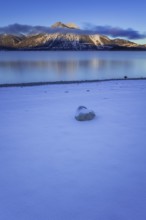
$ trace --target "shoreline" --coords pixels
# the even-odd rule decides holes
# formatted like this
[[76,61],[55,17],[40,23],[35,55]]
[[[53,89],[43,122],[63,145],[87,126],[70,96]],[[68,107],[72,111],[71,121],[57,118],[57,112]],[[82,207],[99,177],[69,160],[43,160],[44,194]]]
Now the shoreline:
[[0,52],[106,52],[104,51],[108,52],[106,51],[111,52],[146,52],[146,49],[144,48],[135,48],[137,49],[133,48],[135,49],[129,48],[131,49],[101,49],[95,50],[97,49],[93,50],[94,49],[90,50],[91,49],[87,50],[55,50],[39,49],[0,49]]
[[144,78],[128,78],[124,79],[126,78],[118,79],[119,78],[115,79],[110,79],[94,80],[84,80],[76,81],[78,80],[74,81],[62,81],[46,82],[36,82],[20,83],[4,84],[0,84],[0,88],[15,87],[28,87],[37,86],[52,85],[70,84],[74,84],[89,83],[103,82],[112,81],[119,81],[123,80],[127,81],[127,80],[131,81],[136,80],[146,80],[145,76]]

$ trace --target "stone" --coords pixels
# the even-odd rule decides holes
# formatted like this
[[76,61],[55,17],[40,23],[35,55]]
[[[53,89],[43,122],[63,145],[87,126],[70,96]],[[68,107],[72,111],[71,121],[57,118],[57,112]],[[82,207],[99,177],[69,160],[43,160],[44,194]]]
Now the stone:
[[79,106],[76,111],[75,119],[79,121],[86,121],[94,119],[96,115],[95,115],[94,111],[88,109],[84,106]]

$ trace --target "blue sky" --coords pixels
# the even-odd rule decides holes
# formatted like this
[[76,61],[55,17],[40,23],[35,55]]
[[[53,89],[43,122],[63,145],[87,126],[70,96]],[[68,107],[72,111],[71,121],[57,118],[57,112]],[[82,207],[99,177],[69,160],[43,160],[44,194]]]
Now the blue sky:
[[[81,27],[83,27],[85,23],[104,26],[105,25],[109,25],[114,27],[127,28],[131,28],[138,31],[142,33],[146,32],[146,15],[145,11],[146,5],[146,0],[134,0],[130,1],[126,0],[121,1],[115,0],[92,0],[88,1],[84,0],[69,0],[60,1],[58,0],[31,0],[27,1],[14,0],[8,1],[0,0],[1,11],[0,14],[0,27],[7,26],[7,25],[16,23],[32,25],[38,25],[49,26],[57,21],[68,22],[73,22],[77,24]],[[146,39],[139,41],[146,43]]]

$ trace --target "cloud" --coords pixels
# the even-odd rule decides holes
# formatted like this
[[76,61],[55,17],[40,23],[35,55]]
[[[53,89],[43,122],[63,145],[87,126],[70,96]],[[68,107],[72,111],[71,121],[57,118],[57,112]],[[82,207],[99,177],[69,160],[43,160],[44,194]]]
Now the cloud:
[[141,33],[138,31],[131,28],[125,29],[119,27],[105,26],[95,26],[91,24],[85,23],[83,29],[76,29],[58,28],[54,28],[42,26],[34,26],[28,25],[14,24],[3,27],[0,27],[0,33],[3,34],[12,34],[16,35],[21,34],[29,35],[27,34],[46,33],[53,33],[57,32],[62,33],[67,33],[82,34],[86,35],[87,34],[99,34],[104,35],[115,38],[119,37],[121,38],[125,38],[131,40],[137,40],[146,38],[146,33]]
[[146,33],[141,33],[138,31],[131,28],[125,29],[118,27],[114,27],[106,25],[107,26],[93,26],[89,24],[86,24],[85,27],[85,29],[87,29],[91,30],[96,33],[98,33],[102,35],[106,35],[114,38],[119,37],[126,38],[132,40],[137,40],[146,38]]
[[37,26],[25,25],[17,24],[18,23],[10,25],[4,27],[0,27],[0,34],[15,34],[13,35],[23,34],[28,35],[28,34],[45,33],[57,33],[55,32],[65,33],[69,32],[70,29],[70,32],[77,32],[72,29],[62,28],[54,28],[43,26]]
[[45,32],[47,31],[47,27],[39,26],[35,26],[16,24],[18,23],[10,25],[4,27],[0,27],[0,33],[3,34],[28,34],[40,32]]

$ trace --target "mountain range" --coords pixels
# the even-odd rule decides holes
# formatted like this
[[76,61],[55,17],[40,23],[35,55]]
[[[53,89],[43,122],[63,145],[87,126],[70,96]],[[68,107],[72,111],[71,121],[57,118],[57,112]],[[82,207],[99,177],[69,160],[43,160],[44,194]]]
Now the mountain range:
[[146,50],[146,45],[140,45],[130,41],[121,39],[110,39],[109,37],[97,34],[91,34],[82,32],[76,24],[72,23],[65,24],[61,22],[56,22],[58,23],[53,24],[50,29],[50,33],[38,33],[26,35],[20,34],[15,35],[9,34],[0,34],[0,50],[75,50],[79,51],[86,50]]

